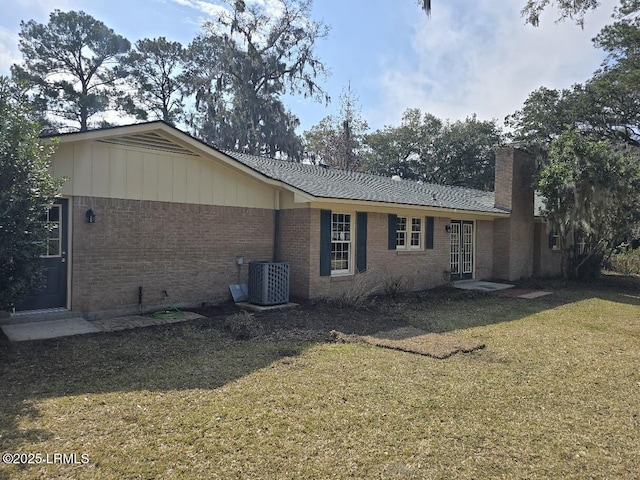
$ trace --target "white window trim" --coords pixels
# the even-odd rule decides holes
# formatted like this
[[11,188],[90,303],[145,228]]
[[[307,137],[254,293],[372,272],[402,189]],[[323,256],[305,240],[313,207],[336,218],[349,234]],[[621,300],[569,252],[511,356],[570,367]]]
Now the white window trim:
[[[398,245],[396,241],[396,251],[421,251],[425,249],[425,226],[426,222],[424,218],[421,217],[397,216],[397,219],[405,219],[405,226],[406,230],[402,230],[405,234],[405,245]],[[412,232],[413,220],[419,220],[420,224],[419,239],[419,245],[411,245],[412,239]]]
[[[332,212],[331,221],[331,256],[332,254],[331,262],[333,262],[333,243],[349,244],[347,261],[348,265],[348,269],[333,269],[333,264],[331,267],[331,276],[341,276],[353,274],[353,259],[355,230],[354,229],[354,213],[344,212]],[[334,222],[334,215],[349,215],[349,240],[334,240],[333,237],[334,232],[333,228]]]

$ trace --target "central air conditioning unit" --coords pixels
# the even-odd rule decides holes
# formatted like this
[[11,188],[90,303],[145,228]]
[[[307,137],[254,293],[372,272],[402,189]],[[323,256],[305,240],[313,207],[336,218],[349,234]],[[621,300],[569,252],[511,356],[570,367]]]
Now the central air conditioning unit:
[[287,303],[289,300],[289,263],[277,262],[258,261],[256,262],[249,262],[248,283],[248,299],[250,303],[261,305],[274,305]]

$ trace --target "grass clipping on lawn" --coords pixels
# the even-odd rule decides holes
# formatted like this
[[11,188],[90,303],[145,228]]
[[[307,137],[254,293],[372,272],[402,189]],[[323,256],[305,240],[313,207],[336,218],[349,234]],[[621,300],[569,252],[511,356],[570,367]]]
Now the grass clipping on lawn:
[[433,333],[429,333],[414,327],[403,327],[393,330],[364,336],[353,334],[346,334],[333,330],[330,335],[336,340],[346,343],[365,343],[380,347],[393,349],[427,356],[439,359],[446,359],[459,352],[467,353],[484,348],[484,344],[450,335],[445,335]]

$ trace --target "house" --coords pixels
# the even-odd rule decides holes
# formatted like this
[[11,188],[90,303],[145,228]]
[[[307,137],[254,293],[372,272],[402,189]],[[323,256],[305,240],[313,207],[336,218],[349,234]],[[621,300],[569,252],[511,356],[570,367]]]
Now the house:
[[47,215],[52,226],[47,255],[42,259],[48,270],[47,288],[21,305],[20,309],[65,308],[89,318],[156,309],[169,305],[186,306],[229,299],[228,285],[247,281],[247,263],[256,260],[284,261],[290,263],[290,292],[293,297],[310,298],[338,296],[350,289],[361,271],[380,284],[400,278],[415,289],[431,288],[451,279],[498,279],[513,280],[539,273],[553,273],[554,254],[549,253],[544,223],[534,220],[534,196],[531,183],[534,161],[528,154],[510,147],[496,153],[496,193],[446,186],[426,184],[216,150],[166,123],[155,122],[60,135],[52,166],[53,176],[66,178],[62,195]]

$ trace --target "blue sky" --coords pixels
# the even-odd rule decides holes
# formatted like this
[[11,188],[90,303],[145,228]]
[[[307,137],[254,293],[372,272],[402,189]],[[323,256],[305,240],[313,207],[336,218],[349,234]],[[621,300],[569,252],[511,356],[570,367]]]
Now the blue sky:
[[[481,119],[498,119],[501,125],[505,116],[520,108],[530,92],[539,87],[562,88],[586,80],[599,65],[604,55],[592,47],[591,39],[610,19],[615,0],[603,0],[600,9],[588,15],[584,30],[569,22],[555,23],[556,11],[545,12],[537,29],[524,24],[519,12],[525,1],[483,0],[434,0],[432,18],[427,18],[414,0],[315,0],[311,18],[324,21],[331,29],[328,38],[319,42],[315,50],[332,74],[320,83],[334,100],[328,107],[302,98],[286,98],[286,104],[302,121],[301,131],[309,128],[326,116],[338,112],[338,98],[348,84],[359,99],[361,113],[372,129],[399,124],[403,111],[409,108],[418,108],[444,119],[462,119],[474,113]],[[7,74],[11,64],[19,61],[18,36],[20,21],[33,19],[44,24],[53,9],[85,11],[131,41],[162,36],[188,45],[218,1],[208,0],[17,0],[0,2],[0,74]],[[268,2],[274,0],[246,0]]]

